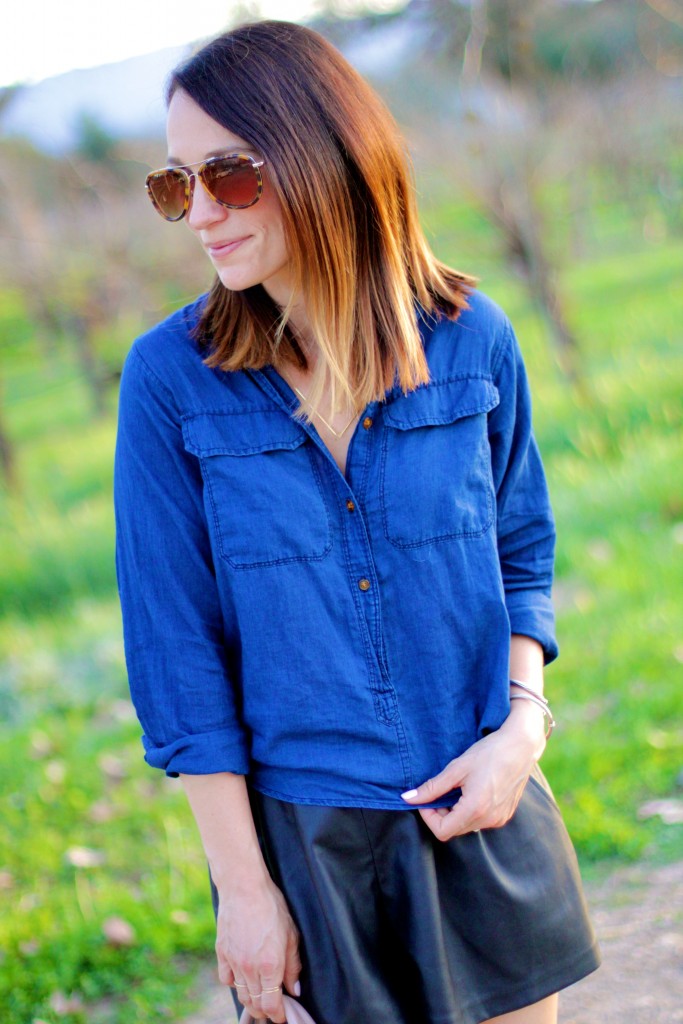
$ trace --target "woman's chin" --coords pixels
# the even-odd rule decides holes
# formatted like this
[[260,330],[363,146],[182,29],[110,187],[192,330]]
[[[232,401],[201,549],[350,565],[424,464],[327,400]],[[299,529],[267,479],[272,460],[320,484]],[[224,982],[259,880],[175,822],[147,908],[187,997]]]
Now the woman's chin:
[[214,264],[218,278],[227,290],[236,292],[243,291],[260,283],[259,278],[250,278],[245,275],[232,272]]

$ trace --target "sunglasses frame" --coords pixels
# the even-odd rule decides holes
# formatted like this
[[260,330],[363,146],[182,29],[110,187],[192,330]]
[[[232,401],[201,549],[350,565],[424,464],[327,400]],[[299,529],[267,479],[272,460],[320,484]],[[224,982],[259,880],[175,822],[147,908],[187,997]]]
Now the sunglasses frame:
[[[263,189],[263,178],[260,170],[266,163],[265,159],[258,160],[247,154],[236,152],[212,157],[206,160],[187,165],[168,166],[151,172],[146,176],[145,187],[153,206],[163,219],[170,222],[178,222],[184,218],[189,209],[194,190],[195,179],[199,179],[202,186],[211,199],[219,205],[232,209],[245,209],[254,205],[261,197]],[[207,169],[213,164],[228,159],[243,160],[248,162],[252,167],[256,182],[256,195],[250,202],[243,204],[229,203],[216,197],[211,191],[207,184],[204,176]],[[159,206],[150,186],[151,180],[156,176],[165,174],[170,171],[181,174],[184,186],[184,204],[181,213],[176,217],[167,216]],[[197,168],[196,172],[190,172],[190,168]]]

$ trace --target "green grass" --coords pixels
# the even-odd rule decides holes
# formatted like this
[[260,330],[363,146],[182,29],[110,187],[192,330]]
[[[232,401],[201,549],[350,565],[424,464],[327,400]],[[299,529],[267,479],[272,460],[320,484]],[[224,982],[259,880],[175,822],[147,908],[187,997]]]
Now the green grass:
[[[181,1018],[196,963],[211,959],[212,929],[204,859],[180,788],[142,764],[139,734],[127,697],[114,578],[111,468],[115,429],[113,411],[94,422],[89,397],[66,338],[48,348],[39,342],[16,293],[1,293],[0,328],[8,341],[0,351],[6,420],[17,447],[19,490],[13,497],[0,493],[0,773],[4,781],[0,853],[0,1018],[4,1023],[139,1024]],[[683,731],[680,691],[683,651],[680,612],[683,583],[683,449],[681,241],[648,242],[624,209],[600,209],[594,221],[595,247],[583,261],[564,268],[561,284],[568,319],[580,342],[582,377],[574,387],[565,380],[521,284],[501,265],[494,234],[478,211],[450,201],[428,213],[438,254],[482,275],[482,286],[509,311],[522,344],[534,392],[537,435],[544,455],[558,524],[557,597],[561,657],[548,671],[547,686],[559,724],[543,762],[584,865],[604,866],[605,860],[680,856],[681,828],[637,816],[645,800],[676,795]],[[103,924],[116,915],[135,929],[131,946],[114,946],[104,936]],[[60,1015],[54,999],[57,992],[82,999],[81,1011]],[[78,846],[96,851],[96,865],[79,868],[69,861]]]
[[[526,355],[534,388],[537,432],[546,463],[558,528],[557,593],[560,660],[548,670],[547,685],[559,723],[543,761],[583,861],[611,857],[636,857],[649,850],[681,855],[680,827],[638,818],[638,809],[647,799],[676,795],[683,738],[683,710],[680,699],[683,653],[680,612],[683,583],[683,426],[681,324],[683,320],[683,295],[674,284],[683,254],[681,243],[642,249],[627,263],[611,255],[567,272],[563,281],[571,318],[582,346],[582,379],[574,389],[561,377],[528,312],[522,306],[513,318]],[[516,305],[513,289],[492,290],[508,309]]]
[[[1,777],[11,780],[4,806],[0,855],[6,886],[0,894],[0,1004],[3,1021],[55,1020],[54,993],[79,994],[85,1010],[68,1019],[106,1022],[174,1020],[199,955],[211,946],[212,921],[206,898],[207,873],[178,786],[140,767],[138,728],[131,723],[127,703],[93,698],[77,707],[50,700],[48,713],[36,717],[29,728],[16,729],[3,743],[0,758]],[[112,917],[123,918],[135,932],[131,945],[114,945],[106,939],[102,926]],[[92,866],[73,864],[79,848],[90,852]]]
[[[138,725],[127,697],[117,601],[81,600],[59,614],[33,618],[7,617],[0,626],[0,697],[5,725],[0,746],[0,776],[4,781],[0,859],[0,1019],[10,1024],[39,1020],[95,1024],[173,1020],[187,1008],[187,994],[197,968],[212,945],[213,926],[205,863],[180,785],[142,764]],[[135,932],[131,946],[111,944],[104,933],[105,923],[112,918],[122,918]],[[83,1011],[64,1015],[56,1010],[58,995],[79,997]],[[92,864],[72,863],[78,849],[89,851]]]

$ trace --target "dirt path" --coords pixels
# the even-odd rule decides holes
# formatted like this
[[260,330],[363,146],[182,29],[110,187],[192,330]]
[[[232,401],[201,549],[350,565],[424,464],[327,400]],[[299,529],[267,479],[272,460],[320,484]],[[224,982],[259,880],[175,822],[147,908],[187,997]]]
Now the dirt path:
[[[603,964],[600,970],[578,985],[564,992],[561,997],[560,1024],[683,1024],[683,866],[681,862],[653,869],[641,865],[620,869],[601,882],[586,887],[603,955]],[[233,1024],[230,995],[216,984],[213,972],[208,970],[198,991],[204,992],[204,1006],[179,1024]]]
[[562,994],[560,1024],[676,1024],[683,1021],[683,861],[655,869],[637,866],[619,870],[600,884],[587,887],[594,923],[602,947],[603,963],[601,970]]

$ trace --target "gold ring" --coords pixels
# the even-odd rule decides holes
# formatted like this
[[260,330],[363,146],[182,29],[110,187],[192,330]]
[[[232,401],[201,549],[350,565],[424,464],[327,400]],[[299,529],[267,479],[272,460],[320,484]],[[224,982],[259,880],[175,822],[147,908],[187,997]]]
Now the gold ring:
[[248,984],[244,983],[237,983],[235,980],[233,984],[235,988],[246,988]]
[[281,986],[279,984],[279,986],[272,988],[264,989],[262,990],[262,994],[269,994],[282,991],[281,990]]

